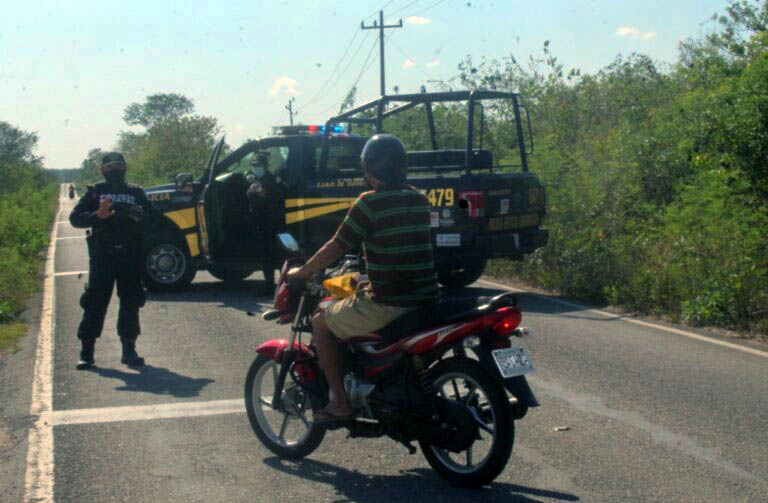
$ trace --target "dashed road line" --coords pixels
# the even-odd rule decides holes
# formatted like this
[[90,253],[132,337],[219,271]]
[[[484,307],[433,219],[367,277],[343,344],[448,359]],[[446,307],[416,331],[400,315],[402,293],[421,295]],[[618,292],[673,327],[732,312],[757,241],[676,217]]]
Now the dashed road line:
[[589,308],[585,306],[570,302],[541,295],[483,279],[478,281],[478,283],[483,283],[494,287],[511,291],[518,293],[526,293],[548,301],[564,305],[611,318],[616,321],[622,321],[679,335],[693,339],[725,347],[761,357],[768,358],[768,352],[719,340],[684,330],[648,322],[624,315],[620,315],[596,309]]
[[79,271],[71,271],[54,273],[53,276],[61,276],[80,275],[85,275],[89,273],[89,271],[87,270],[83,270]]

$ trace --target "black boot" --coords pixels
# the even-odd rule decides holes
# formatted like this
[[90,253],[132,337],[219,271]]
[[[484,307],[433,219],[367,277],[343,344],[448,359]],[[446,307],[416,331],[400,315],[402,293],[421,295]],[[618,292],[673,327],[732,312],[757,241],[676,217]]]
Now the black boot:
[[138,355],[135,349],[135,340],[125,339],[127,338],[121,338],[122,348],[122,355],[121,362],[129,366],[143,366],[145,362],[143,358]]
[[93,339],[81,339],[82,346],[78,363],[77,361],[76,369],[79,370],[89,369],[93,366],[95,362],[94,358],[95,340]]

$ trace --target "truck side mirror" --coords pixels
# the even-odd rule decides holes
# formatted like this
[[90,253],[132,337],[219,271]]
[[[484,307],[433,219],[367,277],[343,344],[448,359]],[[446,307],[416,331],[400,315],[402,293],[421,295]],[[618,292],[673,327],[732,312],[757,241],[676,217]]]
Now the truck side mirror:
[[193,192],[194,177],[192,173],[180,173],[175,176],[175,187],[176,191],[185,192]]

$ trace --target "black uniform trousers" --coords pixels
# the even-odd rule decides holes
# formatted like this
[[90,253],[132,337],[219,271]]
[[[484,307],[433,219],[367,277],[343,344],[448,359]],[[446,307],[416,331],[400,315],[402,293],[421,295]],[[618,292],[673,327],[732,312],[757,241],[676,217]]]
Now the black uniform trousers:
[[144,306],[146,298],[140,277],[141,258],[138,252],[129,254],[109,253],[94,250],[90,255],[89,276],[85,291],[79,301],[84,311],[82,320],[78,329],[78,338],[84,340],[94,340],[101,335],[105,317],[115,283],[117,283],[117,291],[120,302],[117,325],[117,333],[121,339],[135,340],[140,333],[139,309]]

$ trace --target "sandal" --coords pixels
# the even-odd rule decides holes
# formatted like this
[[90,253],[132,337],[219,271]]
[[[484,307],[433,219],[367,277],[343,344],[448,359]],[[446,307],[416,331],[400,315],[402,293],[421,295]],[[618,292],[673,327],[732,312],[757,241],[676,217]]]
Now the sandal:
[[337,415],[330,412],[325,409],[321,409],[313,414],[313,420],[314,424],[320,425],[339,422],[344,422],[354,420],[358,413],[353,410],[347,415]]

